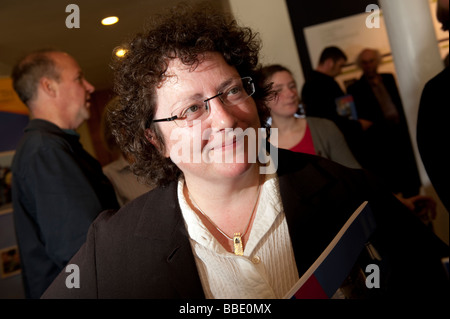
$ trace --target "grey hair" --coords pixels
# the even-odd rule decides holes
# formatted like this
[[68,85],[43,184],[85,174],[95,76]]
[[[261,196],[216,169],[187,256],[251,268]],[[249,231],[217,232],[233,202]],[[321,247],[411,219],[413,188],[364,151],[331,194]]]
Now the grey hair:
[[377,49],[366,48],[361,51],[358,56],[355,63],[360,68],[362,68],[361,61],[361,57],[363,53],[369,51],[374,52],[376,57],[377,63],[378,64],[380,64],[382,59],[382,57],[380,51]]
[[29,106],[29,102],[33,100],[36,96],[39,81],[43,76],[58,81],[60,80],[60,73],[54,60],[49,54],[62,51],[54,49],[43,49],[41,50],[33,51],[19,60],[13,68],[11,75],[14,89],[23,103]]

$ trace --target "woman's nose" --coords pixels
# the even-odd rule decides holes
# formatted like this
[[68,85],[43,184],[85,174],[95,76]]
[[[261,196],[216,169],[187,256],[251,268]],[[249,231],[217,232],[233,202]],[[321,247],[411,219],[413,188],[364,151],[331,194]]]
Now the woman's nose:
[[212,99],[208,101],[210,109],[211,124],[211,128],[215,131],[219,131],[228,128],[235,128],[237,120],[233,114],[229,109],[237,106],[231,106],[231,107],[224,105],[219,96],[219,98]]
[[286,91],[287,96],[292,97],[290,96],[298,95],[297,89],[295,88],[288,88],[284,91]]

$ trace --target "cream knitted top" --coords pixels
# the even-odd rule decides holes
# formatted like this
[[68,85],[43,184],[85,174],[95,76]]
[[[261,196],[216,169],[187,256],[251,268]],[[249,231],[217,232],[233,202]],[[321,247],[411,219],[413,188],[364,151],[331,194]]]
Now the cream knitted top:
[[180,179],[178,186],[178,194],[179,202],[186,226],[190,237],[190,241],[203,288],[206,298],[227,299],[253,299],[262,298],[267,299],[282,298],[299,278],[286,220],[281,202],[277,175],[267,175],[261,190],[260,199],[251,231],[248,241],[244,248],[244,256],[237,256],[229,252],[213,237],[193,210],[189,207],[183,194],[184,180]]

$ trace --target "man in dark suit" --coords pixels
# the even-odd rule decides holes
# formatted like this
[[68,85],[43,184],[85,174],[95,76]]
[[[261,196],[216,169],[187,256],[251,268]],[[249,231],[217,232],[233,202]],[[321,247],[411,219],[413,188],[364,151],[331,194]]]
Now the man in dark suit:
[[333,46],[324,48],[320,56],[318,64],[315,70],[311,72],[302,89],[301,94],[302,101],[305,106],[305,111],[307,116],[326,118],[334,122],[342,132],[349,146],[353,152],[358,149],[360,142],[359,138],[362,132],[372,125],[369,121],[349,118],[338,113],[336,100],[345,96],[345,93],[335,79],[340,73],[347,60],[345,53],[340,48]]
[[73,57],[64,52],[50,49],[31,52],[19,61],[13,68],[12,76],[14,89],[24,104],[29,108],[31,119],[17,148],[12,165],[13,178],[12,195],[16,231],[20,254],[26,298],[39,298],[46,289],[84,242],[89,226],[101,211],[119,207],[111,184],[102,171],[100,163],[85,150],[80,142],[76,129],[90,117],[90,94],[94,92],[94,87],[84,78],[81,68]]
[[[448,66],[428,82],[423,89],[419,108],[417,126],[417,142],[421,158],[431,182],[446,209],[450,212],[450,169],[448,163],[447,147],[445,147],[450,134],[448,128],[448,119],[450,116],[450,110],[448,106],[448,97],[447,92],[450,81],[450,67]],[[436,14],[438,19],[442,24],[442,30],[449,31],[449,2],[439,0]]]
[[353,96],[358,117],[370,121],[374,124],[363,133],[361,148],[355,155],[363,167],[370,170],[383,178],[394,193],[402,193],[404,197],[410,197],[418,194],[421,184],[402,103],[395,80],[392,74],[378,73],[378,67],[381,61],[380,53],[376,50],[370,49],[365,49],[358,56],[357,63],[364,73],[360,79],[348,87],[348,93]]

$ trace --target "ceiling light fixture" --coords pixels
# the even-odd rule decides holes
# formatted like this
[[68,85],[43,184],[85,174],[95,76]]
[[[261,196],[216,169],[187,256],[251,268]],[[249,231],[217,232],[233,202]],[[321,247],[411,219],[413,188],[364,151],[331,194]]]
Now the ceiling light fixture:
[[107,17],[103,19],[102,19],[101,23],[104,25],[111,25],[117,23],[119,20],[119,18],[115,16],[109,16],[111,17]]
[[121,48],[117,48],[119,49],[115,50],[115,55],[120,58],[124,56],[126,55],[124,54],[126,54],[128,50]]

